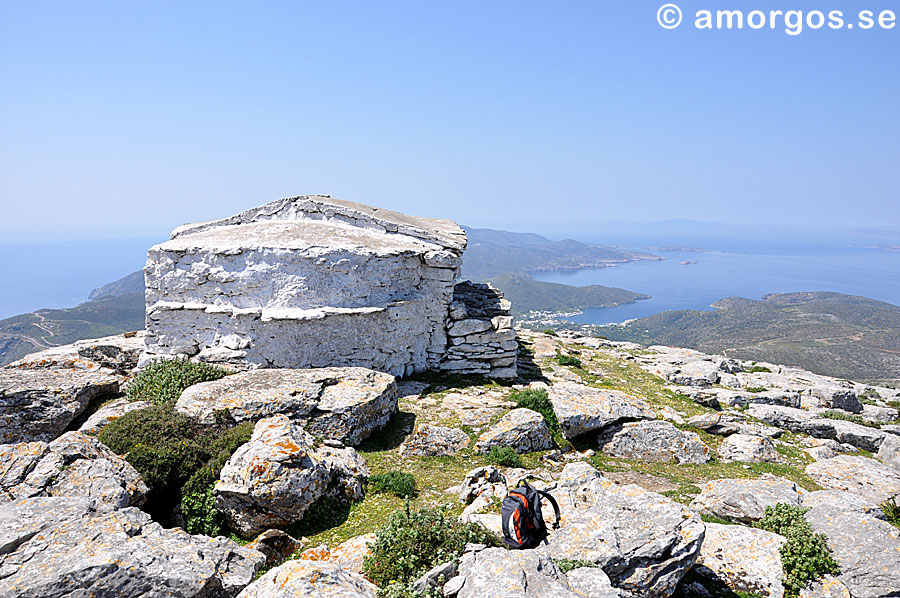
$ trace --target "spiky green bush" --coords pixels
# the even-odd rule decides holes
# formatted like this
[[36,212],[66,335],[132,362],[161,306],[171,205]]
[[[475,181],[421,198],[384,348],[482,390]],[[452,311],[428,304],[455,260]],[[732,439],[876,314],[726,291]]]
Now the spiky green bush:
[[177,400],[185,389],[197,383],[215,380],[226,376],[229,372],[220,367],[202,363],[195,363],[185,359],[173,359],[153,363],[149,365],[133,377],[126,389],[126,396],[133,401],[144,400],[159,404],[172,400]]

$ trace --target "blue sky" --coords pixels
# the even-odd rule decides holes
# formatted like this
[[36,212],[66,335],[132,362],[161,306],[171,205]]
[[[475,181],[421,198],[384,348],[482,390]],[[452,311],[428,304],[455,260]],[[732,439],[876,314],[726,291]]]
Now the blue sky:
[[[900,229],[900,26],[888,31],[807,31],[796,37],[777,31],[697,31],[688,22],[669,32],[656,23],[659,1],[327,1],[315,2],[109,2],[0,2],[0,195],[4,204],[0,232],[5,239],[157,236],[184,222],[216,218],[284,196],[319,192],[416,214],[448,217],[471,225],[542,232],[589,232],[596,223],[686,218],[706,221],[834,228],[868,225]],[[793,0],[789,3],[734,1],[728,9],[900,9],[891,1],[817,3]],[[682,1],[685,13],[724,4]]]

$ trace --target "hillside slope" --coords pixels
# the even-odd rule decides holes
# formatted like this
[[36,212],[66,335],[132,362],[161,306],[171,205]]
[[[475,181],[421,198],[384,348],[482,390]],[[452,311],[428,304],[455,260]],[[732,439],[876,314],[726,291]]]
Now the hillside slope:
[[63,309],[45,309],[0,320],[0,366],[12,362],[30,353],[51,347],[68,344],[82,339],[95,338],[144,328],[144,294],[140,292],[89,301],[73,308]]
[[487,280],[501,290],[506,298],[511,301],[513,313],[518,315],[530,311],[562,311],[592,307],[612,307],[649,298],[649,296],[623,289],[596,285],[577,287],[555,283],[541,282],[521,274],[506,273]]
[[661,344],[693,348],[708,353],[723,353],[730,357],[766,361],[798,366],[820,374],[874,382],[900,382],[900,307],[863,297],[821,292],[768,295],[759,301],[740,298],[726,298],[714,304],[716,311],[668,311],[634,321],[628,324],[603,328],[603,335],[616,340],[628,340],[645,344]]

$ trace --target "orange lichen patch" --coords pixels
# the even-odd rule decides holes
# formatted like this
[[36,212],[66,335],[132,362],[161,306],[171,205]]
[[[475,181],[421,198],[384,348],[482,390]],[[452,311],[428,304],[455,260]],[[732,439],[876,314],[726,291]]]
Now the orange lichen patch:
[[329,561],[333,560],[327,545],[324,544],[302,551],[298,558],[299,560],[316,561]]

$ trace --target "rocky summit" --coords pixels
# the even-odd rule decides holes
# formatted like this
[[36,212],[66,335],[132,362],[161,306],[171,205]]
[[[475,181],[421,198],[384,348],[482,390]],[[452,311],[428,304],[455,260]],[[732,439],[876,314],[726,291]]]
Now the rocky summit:
[[[900,595],[900,392],[768,363],[749,362],[680,348],[617,342],[569,331],[539,333],[514,326],[508,301],[491,287],[457,280],[467,237],[450,221],[418,218],[321,196],[302,196],[274,202],[222,220],[177,228],[171,240],[150,250],[147,266],[147,331],[50,348],[0,370],[0,597],[394,598],[573,597],[614,598],[802,597],[885,598]],[[550,527],[546,542],[527,550],[508,550],[501,541],[500,504],[510,490],[525,482],[556,497],[560,519],[545,500],[542,511]]]

